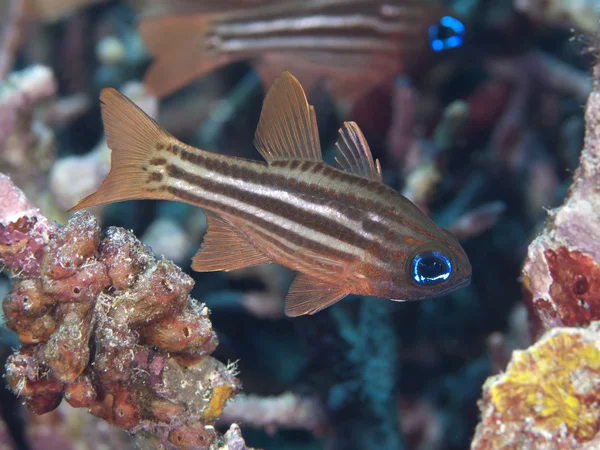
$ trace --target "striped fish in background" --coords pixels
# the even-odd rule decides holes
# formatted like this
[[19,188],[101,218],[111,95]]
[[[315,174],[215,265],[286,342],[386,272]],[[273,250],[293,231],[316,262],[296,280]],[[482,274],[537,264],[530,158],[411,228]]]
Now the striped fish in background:
[[464,28],[460,21],[448,15],[452,11],[435,0],[237,0],[205,1],[177,0],[167,2],[163,0],[148,0],[142,4],[139,31],[154,60],[145,77],[149,92],[160,97],[170,94],[203,74],[235,61],[251,60],[267,89],[283,70],[294,73],[308,92],[321,79],[337,96],[353,101],[381,82],[390,82],[412,63],[419,62],[429,53],[459,46],[463,41]]
[[156,199],[186,202],[204,209],[208,218],[208,229],[201,248],[193,259],[192,268],[197,271],[227,271],[264,263],[278,263],[298,272],[286,298],[286,315],[293,316],[316,313],[351,293],[399,300],[416,300],[442,295],[466,285],[470,282],[471,267],[465,252],[450,233],[438,227],[405,197],[383,184],[379,162],[373,160],[369,147],[356,123],[346,122],[340,130],[337,144],[337,169],[323,162],[314,110],[308,103],[300,83],[290,73],[283,73],[266,96],[255,137],[255,144],[266,163],[212,153],[189,146],[177,140],[120,93],[110,88],[101,92],[102,112],[108,144],[112,150],[111,171],[98,190],[81,201],[73,209],[132,199]]

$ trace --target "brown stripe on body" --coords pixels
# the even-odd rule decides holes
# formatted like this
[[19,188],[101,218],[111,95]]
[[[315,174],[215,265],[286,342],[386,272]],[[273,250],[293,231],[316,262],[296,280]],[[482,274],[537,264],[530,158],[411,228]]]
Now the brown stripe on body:
[[324,254],[342,261],[351,261],[354,257],[354,255],[343,252],[325,245],[308,240],[302,236],[278,225],[249,213],[245,211],[223,203],[212,201],[183,189],[172,186],[163,186],[163,188],[180,200],[205,208],[212,211],[233,217],[255,227],[259,227],[269,233],[278,235],[300,248],[307,248],[310,250]]
[[422,39],[414,39],[418,35],[424,35],[438,8],[430,2],[423,1],[411,2],[406,0],[393,2],[364,0],[360,1],[311,1],[272,5],[247,11],[243,14],[223,14],[212,30],[213,36],[206,41],[218,51],[225,52],[260,52],[272,50],[313,50],[335,52],[407,53],[411,51],[420,51],[423,47]]
[[[228,197],[244,203],[250,206],[287,219],[303,226],[309,229],[344,242],[350,245],[365,248],[372,244],[372,241],[361,236],[347,227],[342,226],[336,222],[321,214],[308,212],[284,201],[269,197],[258,195],[230,185],[224,185],[186,171],[174,165],[168,165],[166,169],[168,176],[181,180],[210,192]],[[318,197],[311,197],[308,201],[317,205]],[[308,241],[303,245],[309,245],[315,242]]]
[[[419,227],[419,233],[432,239],[438,238],[436,234],[420,227],[410,216],[410,210],[418,211],[415,206],[386,185],[337,170],[323,162],[294,160],[273,162],[270,166],[254,161],[211,154],[202,154],[185,149],[181,149],[180,159],[193,165],[238,180],[260,184],[266,187],[287,187],[292,194],[302,196],[313,203],[317,197],[333,200],[327,205],[353,220],[357,220],[364,216],[367,211],[380,216],[389,227],[388,232],[398,239],[411,234],[415,228]],[[328,184],[324,184],[321,180],[326,180]]]
[[273,249],[278,249],[278,254],[285,266],[291,269],[311,274],[314,273],[316,278],[328,278],[324,276],[319,277],[319,272],[328,271],[335,272],[335,276],[341,276],[341,272],[336,270],[337,263],[344,262],[344,270],[348,275],[352,275],[352,270],[348,270],[348,267],[356,266],[360,263],[361,268],[364,272],[373,273],[378,273],[385,277],[391,277],[397,269],[394,265],[380,266],[373,265],[367,261],[380,259],[382,255],[377,249],[369,248],[364,255],[371,258],[366,258],[354,257],[350,259],[342,258],[335,260],[333,263],[321,262],[320,265],[315,263],[315,254],[303,254],[303,250],[302,246],[292,247],[284,242],[279,241],[277,234],[272,235],[255,226],[250,226],[252,234],[258,236],[258,238],[268,245],[267,253]]

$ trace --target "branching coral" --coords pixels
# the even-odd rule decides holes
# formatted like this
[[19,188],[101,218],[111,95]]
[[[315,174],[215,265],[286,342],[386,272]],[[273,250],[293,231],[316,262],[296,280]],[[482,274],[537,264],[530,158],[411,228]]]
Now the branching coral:
[[34,112],[37,106],[55,94],[57,87],[57,82],[51,70],[44,66],[33,66],[22,71],[13,73],[0,83],[0,172],[10,173],[16,184],[20,186],[30,199],[47,214],[51,212],[55,216],[51,202],[48,197],[46,189],[46,176],[55,159],[54,135],[48,127],[35,117]]
[[471,450],[486,450],[491,449],[516,450],[593,449],[600,444],[599,428],[600,400],[598,389],[600,382],[600,322],[596,322],[586,329],[572,328],[560,328],[552,330],[526,351],[515,351],[506,372],[489,379],[484,386],[484,395],[480,405],[483,417],[472,444]]
[[[22,276],[14,284],[3,304],[6,326],[15,331],[23,344],[20,350],[9,358],[7,365],[7,380],[11,389],[22,398],[32,411],[41,414],[55,409],[63,398],[73,406],[89,408],[91,413],[133,433],[148,433],[167,449],[212,448],[221,442],[212,425],[220,415],[226,403],[240,388],[231,368],[209,356],[218,344],[206,307],[189,296],[193,280],[170,261],[158,260],[132,233],[116,227],[107,228],[102,239],[95,218],[88,213],[76,213],[63,228],[56,229],[31,207],[6,177],[1,177],[0,188],[10,194],[0,209],[0,241],[11,244],[0,247],[0,260],[12,270],[21,270]],[[18,256],[30,248],[34,249],[28,260]]]
[[263,427],[270,433],[276,432],[278,428],[286,428],[305,429],[321,436],[327,427],[327,419],[323,407],[316,397],[301,397],[288,392],[278,396],[268,397],[262,397],[254,395],[238,395],[225,409],[221,418],[226,422],[242,422],[247,426]]

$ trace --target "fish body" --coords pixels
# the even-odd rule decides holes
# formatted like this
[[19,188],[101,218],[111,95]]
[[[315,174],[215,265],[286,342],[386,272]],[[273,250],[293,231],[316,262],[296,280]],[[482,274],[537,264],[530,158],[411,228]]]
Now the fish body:
[[262,263],[278,263],[299,272],[287,296],[286,313],[291,316],[314,313],[352,293],[401,300],[417,300],[444,294],[467,284],[471,273],[470,262],[456,239],[448,232],[439,228],[405,197],[382,183],[379,161],[373,161],[367,142],[357,126],[351,122],[343,123],[337,143],[337,169],[322,161],[314,109],[309,105],[299,81],[285,72],[275,83],[265,100],[254,143],[267,163],[207,152],[181,143],[114,89],[104,89],[101,99],[108,144],[113,151],[111,172],[98,191],[82,200],[74,209],[130,199],[162,199],[186,202],[204,209],[208,218],[208,231],[201,248],[193,259],[192,268],[197,271],[233,270]]
[[[432,50],[431,30],[439,33],[439,21],[451,11],[434,0],[295,0],[247,2],[244,9],[239,1],[205,2],[178,1],[173,2],[149,1],[140,23],[140,33],[155,60],[146,74],[146,84],[155,95],[162,96],[170,94],[195,78],[221,66],[239,60],[250,60],[261,76],[266,88],[284,69],[293,72],[308,91],[321,80],[337,94],[353,101],[378,83],[391,80],[405,69],[408,62],[420,58]],[[442,41],[438,39],[435,50],[443,48]],[[456,37],[455,43],[463,40]]]

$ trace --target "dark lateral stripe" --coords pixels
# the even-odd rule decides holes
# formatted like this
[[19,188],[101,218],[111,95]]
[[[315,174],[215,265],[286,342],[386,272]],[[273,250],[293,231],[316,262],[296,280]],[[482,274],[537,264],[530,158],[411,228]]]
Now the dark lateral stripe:
[[[268,187],[289,187],[294,194],[303,194],[305,199],[319,196],[332,199],[334,195],[340,203],[348,206],[336,208],[339,213],[345,215],[354,220],[361,219],[360,215],[352,215],[352,211],[377,211],[385,220],[403,227],[413,229],[418,228],[420,233],[434,240],[437,236],[420,227],[409,217],[388,204],[366,197],[361,197],[343,190],[348,188],[335,183],[329,183],[329,192],[321,186],[304,182],[278,174],[262,170],[258,172],[252,167],[259,162],[243,160],[243,165],[234,160],[230,163],[222,159],[208,156],[182,149],[180,156],[182,160],[222,175]],[[340,182],[356,188],[356,192],[363,191],[383,197],[389,197],[392,190],[383,184],[348,174],[342,171],[337,170],[322,162],[292,160],[272,163],[273,167],[288,167],[303,171],[316,170],[331,182]],[[389,228],[388,232],[400,238],[394,229]]]
[[[255,227],[251,227],[253,233],[259,236],[263,240],[287,255],[288,257],[292,257],[297,259],[301,259],[306,262],[305,266],[310,266],[314,268],[314,258],[307,255],[305,255],[275,238]],[[376,274],[377,273],[387,277],[392,277],[393,273],[387,270],[384,271],[382,267],[362,262],[363,267],[365,267],[368,273]],[[353,255],[353,259],[343,260],[344,264],[350,264],[354,263],[357,257]],[[380,255],[368,251],[369,254],[373,255],[376,259],[380,259]],[[333,268],[333,264],[329,265]]]
[[331,257],[338,258],[343,261],[347,261],[356,256],[317,242],[311,241],[274,223],[255,216],[245,211],[229,205],[207,199],[182,189],[171,186],[163,187],[170,193],[179,199],[188,203],[219,213],[227,214],[243,220],[270,233],[276,234],[283,237],[288,241],[298,246],[302,246]]
[[[288,258],[305,261],[301,266],[307,266],[315,268],[315,258],[310,256],[278,239],[269,234],[259,227],[251,225],[248,227],[254,235],[260,237],[261,240],[269,244],[273,248],[277,249],[281,253],[285,254]],[[340,259],[341,264],[346,264],[350,263],[358,257],[352,255],[352,258],[348,259]],[[333,268],[334,264],[329,265]]]
[[[240,164],[234,160],[230,162],[212,157],[206,157],[197,153],[183,150],[180,157],[184,161],[213,172],[239,180],[263,185],[267,187],[284,187],[293,184],[293,191],[307,196],[314,197],[317,191],[323,195],[323,187],[290,178],[283,175],[262,170],[258,173],[252,166],[258,163],[245,160]],[[293,161],[274,162],[272,167],[284,167],[289,164],[290,170],[298,169],[305,172],[310,170],[313,174],[320,173],[330,181],[339,181],[354,187],[366,188],[364,190],[386,195],[389,188],[379,183],[371,182],[364,178],[354,176],[335,169],[324,163],[311,161],[291,160]],[[357,209],[372,210],[386,205],[367,198],[360,199],[354,195],[334,188],[329,188],[339,200],[348,202],[348,205],[356,205]],[[400,224],[404,223],[401,217],[394,217]],[[343,214],[343,210],[338,211]]]
[[[349,23],[345,18],[358,16],[367,19],[360,22],[363,27],[370,22],[369,18],[375,18],[384,23],[392,23],[405,22],[414,23],[420,20],[431,20],[432,12],[440,11],[434,2],[427,2],[423,0],[415,1],[379,1],[375,0],[355,1],[343,1],[317,2],[309,0],[308,1],[292,3],[276,2],[266,7],[250,9],[241,14],[231,16],[224,24],[239,24],[272,22],[283,19],[288,19],[294,21],[299,21],[307,17],[322,16],[341,19],[339,24],[334,23],[326,28],[337,27],[344,27],[355,28],[354,23]],[[259,29],[271,29],[266,27],[255,27]]]
[[231,198],[250,206],[297,223],[308,229],[342,241],[351,246],[359,247],[364,249],[373,244],[372,240],[366,239],[348,227],[344,227],[325,215],[309,212],[284,201],[270,197],[265,196],[229,185],[225,185],[188,172],[172,164],[166,167],[167,174],[173,178],[181,180],[205,190]]

